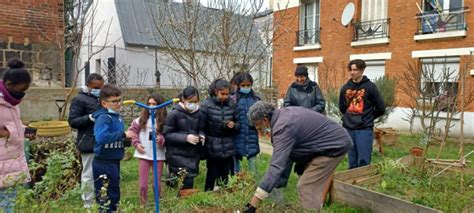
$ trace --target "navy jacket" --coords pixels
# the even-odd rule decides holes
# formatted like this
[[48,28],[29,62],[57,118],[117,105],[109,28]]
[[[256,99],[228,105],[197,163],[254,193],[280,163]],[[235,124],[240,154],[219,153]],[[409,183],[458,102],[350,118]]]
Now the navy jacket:
[[124,130],[125,126],[123,121],[120,115],[116,113],[109,113],[106,109],[101,109],[93,114],[94,119],[95,117],[94,133],[96,142],[94,148],[95,158],[103,160],[121,160],[124,155],[124,145],[123,140],[125,139],[125,135]]
[[250,158],[256,156],[260,152],[258,133],[255,127],[249,125],[247,114],[250,107],[256,102],[260,100],[260,98],[254,94],[253,89],[249,94],[245,94],[237,93],[237,105],[236,109],[237,113],[237,121],[240,125],[238,132],[234,138],[234,141],[236,149],[236,157],[241,160],[243,156]]
[[[231,157],[235,155],[235,150],[233,138],[235,133],[240,127],[239,123],[237,122],[235,110],[235,105],[234,101],[229,98],[226,102],[221,102],[217,100],[215,96],[209,96],[202,104],[202,112],[205,119],[206,128],[205,126],[206,140],[205,144],[206,148],[206,154],[213,158],[226,158]],[[235,122],[234,128],[230,129],[228,128],[226,122],[231,121]]]

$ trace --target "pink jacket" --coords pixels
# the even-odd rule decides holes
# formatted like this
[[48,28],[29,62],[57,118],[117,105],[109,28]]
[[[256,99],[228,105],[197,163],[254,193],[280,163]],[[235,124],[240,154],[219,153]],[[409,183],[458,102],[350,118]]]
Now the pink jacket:
[[4,138],[0,138],[0,188],[4,188],[18,184],[22,184],[30,181],[30,175],[24,152],[24,127],[20,119],[20,112],[18,106],[13,106],[4,100],[2,93],[0,91],[0,129],[6,129],[9,131],[10,135],[9,139]]

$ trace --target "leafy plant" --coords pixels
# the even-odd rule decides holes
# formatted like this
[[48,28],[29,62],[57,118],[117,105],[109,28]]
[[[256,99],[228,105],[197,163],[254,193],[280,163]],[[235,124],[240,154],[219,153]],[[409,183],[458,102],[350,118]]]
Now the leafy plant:
[[375,122],[378,123],[383,123],[387,121],[388,116],[393,110],[395,106],[396,92],[396,80],[392,78],[386,77],[388,76],[382,76],[384,77],[377,78],[374,83],[377,87],[383,99],[385,107],[385,111],[384,115],[378,118]]

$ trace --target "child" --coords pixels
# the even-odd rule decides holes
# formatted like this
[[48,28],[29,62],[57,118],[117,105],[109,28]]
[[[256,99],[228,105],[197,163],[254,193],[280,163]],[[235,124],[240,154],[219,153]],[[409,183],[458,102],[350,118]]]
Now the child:
[[179,176],[180,172],[185,170],[186,174],[183,181],[183,185],[179,192],[179,196],[185,196],[194,193],[194,178],[199,174],[199,163],[202,153],[202,149],[204,137],[204,121],[200,109],[199,93],[197,89],[191,86],[190,87],[185,88],[180,96],[180,101],[168,115],[163,128],[163,133],[165,137],[165,141],[166,151],[165,155],[170,172],[173,176]]
[[239,129],[239,125],[236,121],[235,108],[235,103],[229,97],[231,86],[228,81],[221,79],[217,79],[209,86],[209,96],[203,103],[203,114],[206,119],[206,125],[205,132],[207,137],[205,144],[208,157],[206,164],[208,169],[206,178],[205,191],[213,191],[216,182],[226,184],[228,180],[228,176],[233,170],[233,157],[235,153],[234,147],[233,136],[236,130]]
[[[93,170],[94,184],[96,196],[96,200],[102,208],[108,212],[117,210],[117,205],[120,199],[120,161],[124,155],[124,147],[123,140],[126,138],[130,138],[130,134],[124,132],[124,123],[119,113],[121,106],[121,91],[115,86],[107,84],[100,91],[100,102],[102,109],[95,112],[93,116],[95,120],[94,133],[96,142],[94,148],[95,157],[92,164]],[[101,194],[101,188],[106,184],[106,195]]]
[[26,91],[31,84],[32,80],[31,76],[24,66],[23,62],[15,59],[9,61],[8,65],[10,68],[4,73],[2,82],[0,80],[0,212],[13,212],[17,191],[17,186],[30,181],[30,176],[28,167],[24,152],[24,136],[25,129],[20,119],[20,112],[19,105],[23,99]]
[[[132,144],[136,149],[134,155],[135,157],[139,158],[139,181],[141,204],[144,205],[147,203],[148,180],[150,168],[153,170],[153,148],[151,130],[151,117],[147,109],[143,109],[139,118],[134,120],[128,130],[132,137]],[[163,128],[165,118],[167,113],[165,108],[160,108],[155,111],[156,120],[155,124],[156,132],[156,140],[157,144],[156,149],[156,153],[158,176],[158,181],[161,182],[163,163],[165,159],[164,138],[161,133]],[[153,93],[147,98],[147,106],[155,106],[164,102],[164,97],[157,93]],[[161,196],[161,184],[159,184],[159,193]]]
[[234,172],[236,173],[240,172],[240,162],[244,156],[247,158],[249,165],[249,169],[254,175],[256,172],[255,157],[260,151],[258,140],[258,135],[257,131],[254,126],[250,126],[248,122],[247,115],[249,108],[256,102],[261,99],[256,95],[252,89],[253,79],[251,75],[247,72],[240,75],[237,81],[238,87],[238,91],[236,95],[237,105],[236,110],[238,114],[237,121],[240,125],[240,129],[234,139],[234,141],[236,148],[236,154],[234,164]]

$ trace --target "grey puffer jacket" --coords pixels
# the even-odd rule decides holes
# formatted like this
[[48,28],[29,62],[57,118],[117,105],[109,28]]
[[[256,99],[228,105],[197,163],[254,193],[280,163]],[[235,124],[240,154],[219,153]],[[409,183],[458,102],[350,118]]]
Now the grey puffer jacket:
[[259,187],[268,193],[276,186],[278,181],[283,181],[280,179],[289,161],[291,160],[298,164],[306,164],[314,158],[319,156],[336,157],[343,155],[352,147],[352,142],[351,138],[347,132],[342,126],[323,115],[302,107],[285,107],[274,111],[271,120],[272,133],[271,131],[273,151],[270,165]]
[[289,87],[285,96],[283,105],[284,107],[293,106],[300,106],[320,113],[324,113],[325,109],[325,100],[317,83],[309,80],[307,80],[304,85],[299,85],[295,82]]

